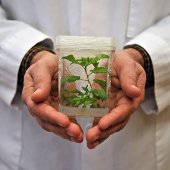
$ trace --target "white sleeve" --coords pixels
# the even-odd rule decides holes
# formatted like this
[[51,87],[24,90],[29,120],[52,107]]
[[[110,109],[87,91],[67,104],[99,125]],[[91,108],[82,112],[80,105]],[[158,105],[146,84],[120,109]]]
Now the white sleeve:
[[159,113],[165,109],[170,105],[170,16],[167,16],[167,17],[163,19],[145,31],[135,38],[131,40],[128,44],[137,44],[143,47],[149,54],[151,58],[153,66],[154,72],[154,81],[155,83],[154,88],[147,89],[146,92],[146,96],[144,101],[141,105],[145,112],[149,114],[154,113]]
[[5,14],[2,8],[0,6],[0,100],[8,104],[9,105],[11,105],[14,98],[16,94],[17,86],[17,80],[20,63],[21,63],[22,59],[28,50],[36,44],[40,42],[41,42],[51,48],[53,46],[52,42],[48,37],[48,36],[35,29],[28,25],[24,23],[17,21],[8,20],[5,18]]

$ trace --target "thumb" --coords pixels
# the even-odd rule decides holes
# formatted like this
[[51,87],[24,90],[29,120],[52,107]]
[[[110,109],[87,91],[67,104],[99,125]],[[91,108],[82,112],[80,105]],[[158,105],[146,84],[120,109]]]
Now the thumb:
[[140,66],[137,62],[132,60],[128,60],[128,57],[126,62],[123,63],[125,64],[119,71],[120,81],[121,87],[127,96],[131,98],[136,98],[140,96],[142,92],[144,86],[145,78],[144,74],[145,74],[143,70],[142,66]]
[[35,102],[41,102],[47,99],[50,93],[51,89],[51,76],[50,71],[46,68],[48,67],[37,67],[37,70],[32,71],[33,83],[35,91],[34,92],[32,95],[32,100]]

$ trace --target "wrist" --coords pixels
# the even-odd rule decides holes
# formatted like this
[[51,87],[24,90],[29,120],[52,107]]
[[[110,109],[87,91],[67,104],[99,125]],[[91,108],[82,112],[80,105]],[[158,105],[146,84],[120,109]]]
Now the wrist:
[[32,58],[30,65],[34,64],[35,63],[45,57],[50,54],[53,54],[49,51],[43,50],[44,51],[37,52]]
[[136,44],[131,44],[133,45],[128,45],[123,48],[126,50],[133,49],[133,52],[138,51],[138,54],[141,54],[139,55],[136,55],[138,59],[138,56],[140,61],[142,61],[142,60],[140,60],[140,56],[143,58],[143,62],[142,62],[141,66],[142,65],[146,73],[146,78],[147,76],[146,83],[145,87],[147,88],[150,87],[154,85],[154,74],[152,62],[151,58],[147,51],[142,47],[141,46]]
[[18,76],[18,84],[22,89],[24,77],[26,71],[30,66],[32,64],[38,60],[39,57],[40,59],[40,53],[42,52],[46,52],[48,51],[50,53],[55,53],[52,50],[44,46],[42,46],[38,44],[34,46],[33,46],[25,55],[21,63]]
[[143,57],[139,51],[133,48],[126,48],[128,49],[124,49],[124,52],[128,53],[131,57],[143,67],[144,67],[144,61]]

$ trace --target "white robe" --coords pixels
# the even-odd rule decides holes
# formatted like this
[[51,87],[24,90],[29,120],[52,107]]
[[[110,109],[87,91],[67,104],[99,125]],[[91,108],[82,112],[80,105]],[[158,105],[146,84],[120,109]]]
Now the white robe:
[[[169,170],[170,164],[170,100],[170,41],[170,0],[164,0],[80,0],[14,0],[1,0],[0,18],[0,170]],[[72,143],[50,133],[43,131],[37,124],[27,111],[26,107],[22,107],[22,103],[20,99],[20,95],[16,88],[18,71],[22,59],[25,53],[33,46],[40,41],[45,45],[52,47],[57,35],[79,35],[108,36],[114,37],[116,41],[117,50],[121,49],[126,43],[131,44],[135,43],[144,47],[151,56],[154,67],[155,84],[154,88],[147,90],[145,100],[142,105],[132,116],[127,126],[121,131],[111,136],[110,138],[93,150],[87,149],[85,142],[78,144]],[[83,127],[86,129],[90,126],[90,120],[80,120]]]

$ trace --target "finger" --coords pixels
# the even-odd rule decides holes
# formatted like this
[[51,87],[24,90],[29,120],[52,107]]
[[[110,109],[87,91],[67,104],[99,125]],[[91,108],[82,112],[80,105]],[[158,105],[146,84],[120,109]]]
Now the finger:
[[47,122],[48,121],[45,121],[37,117],[36,116],[36,120],[41,127],[46,131],[48,132],[52,132],[58,136],[59,136],[65,139],[70,140],[71,137],[67,134],[65,129],[59,126],[57,126]]
[[36,109],[35,108],[35,104],[32,100],[31,97],[34,91],[32,78],[31,77],[29,74],[25,74],[24,83],[23,89],[22,92],[22,99],[25,104],[27,107],[32,116],[35,116]]
[[43,104],[36,104],[35,108],[34,109],[35,115],[40,118],[54,124],[56,124],[62,127],[66,128],[70,125],[70,121],[68,117],[62,113],[57,111],[52,107],[46,104],[42,103]]
[[92,140],[87,140],[87,146],[89,149],[93,149],[97,147],[97,146],[105,141],[108,137],[114,133],[119,131],[123,129],[127,123],[129,119],[127,119],[127,120],[119,124],[114,127],[112,127],[104,131],[102,131],[104,130],[100,131],[100,135],[97,136],[100,136],[95,138],[94,135],[93,137],[94,133],[92,133],[88,136],[90,136]]
[[87,131],[86,138],[89,143],[92,143],[98,140],[98,141],[104,138],[106,138],[112,134],[119,131],[124,128],[125,125],[127,124],[128,120],[127,118],[126,120],[120,123],[105,130],[102,130],[98,127],[100,126],[96,126],[92,128]]
[[94,149],[95,148],[100,144],[104,142],[108,137],[109,139],[109,136],[108,136],[104,138],[99,138],[99,139],[91,143],[87,143],[87,147],[90,149]]
[[81,134],[77,137],[71,137],[70,140],[77,143],[82,143],[83,141],[83,133],[79,133]]
[[[70,126],[68,129],[68,133],[71,134],[76,134],[74,135],[76,136],[70,139],[73,141],[74,141],[74,140],[79,143],[83,142],[83,130],[79,124],[78,123],[75,117],[69,117],[70,122],[74,123],[77,127],[78,126],[77,128],[76,126],[77,130],[75,129],[74,131],[76,132],[72,132],[69,130],[71,130]],[[73,135],[71,135],[73,136],[75,136]]]
[[100,137],[101,139],[106,138],[111,135],[117,132],[118,132],[123,129],[126,125],[129,119],[128,117],[127,119],[122,122],[117,124],[118,125],[112,126],[109,128],[105,130],[104,129],[100,135]]
[[86,138],[87,142],[87,143],[91,143],[99,139],[102,132],[102,130],[98,127],[100,126],[94,126],[94,127],[87,130]]
[[127,123],[128,119],[126,121],[119,124],[114,127],[111,128],[107,130],[101,130],[98,126],[92,127],[94,128],[89,129],[86,135],[87,142],[87,146],[89,149],[93,149],[97,147],[98,145],[102,143],[112,134],[119,131],[124,128],[124,127]]
[[87,133],[86,137],[89,142],[93,142],[100,139],[101,138],[107,138],[105,137],[109,136],[114,133],[119,131],[124,128],[124,127],[127,123],[129,119],[129,116],[127,119],[122,122],[119,123],[114,126],[112,126],[108,128],[105,130],[99,128],[99,126],[95,126],[87,131]]
[[122,88],[121,87],[120,81],[117,76],[116,77],[112,76],[111,81],[113,87],[118,89]]
[[137,86],[138,76],[140,75],[136,74],[136,70],[132,68],[131,69],[128,73],[127,71],[130,69],[127,70],[127,68],[125,69],[123,69],[120,75],[120,78],[121,86],[123,90],[128,97],[135,98],[140,96],[141,94],[141,89]]
[[89,149],[93,149],[97,147],[100,143],[98,140],[92,143],[88,143],[87,141],[87,146]]
[[135,98],[140,96],[141,92],[141,90],[139,86],[138,85],[139,77],[143,79],[143,82],[145,82],[145,77],[140,75],[144,75],[144,71],[142,67],[135,61],[134,61],[127,56],[127,57],[122,58],[126,61],[120,60],[119,61],[119,65],[117,69],[117,70],[119,77],[121,86],[123,90],[126,94],[128,97]]
[[70,124],[67,128],[66,130],[68,134],[72,137],[76,138],[80,136],[82,132],[82,130],[79,125],[78,125],[74,123],[70,123]]
[[49,96],[51,88],[51,82],[52,76],[50,72],[47,67],[43,65],[39,66],[37,62],[36,64],[32,65],[29,69],[28,71],[33,80],[34,92],[32,96],[32,100],[35,102],[40,102],[45,100]]
[[24,77],[24,83],[22,93],[22,100],[23,100],[25,104],[29,101],[27,100],[31,100],[31,97],[34,91],[33,80],[31,76],[26,72],[25,76]]
[[[87,146],[89,149],[93,149],[107,139],[110,135],[106,136],[102,138],[100,135],[96,136],[95,137],[95,132],[94,134],[95,130],[96,130],[98,129],[95,129],[96,127],[94,129],[92,129],[89,130],[86,139],[87,137]],[[96,131],[96,132],[101,134],[102,132],[103,131],[98,132]],[[92,131],[94,130],[94,132]],[[91,136],[91,140],[90,138]]]
[[[78,136],[78,133],[72,133],[72,134],[71,136],[69,132],[68,134],[68,127],[67,129],[60,126],[55,125],[41,119],[37,117],[36,116],[36,120],[41,127],[48,132],[52,132],[57,135],[65,139],[70,140],[77,143],[81,143],[83,140],[83,135],[81,132]],[[74,128],[71,125],[72,129]],[[69,129],[71,129],[70,127]]]
[[122,122],[128,118],[132,113],[135,109],[134,107],[133,107],[129,104],[122,104],[112,110],[111,112],[107,114],[102,118],[101,119],[98,124],[99,128],[103,129],[101,130],[106,130],[108,128],[116,125]]
[[81,127],[78,123],[75,117],[69,117],[70,122],[74,123],[74,124],[78,125],[81,130],[82,131],[83,131]]

